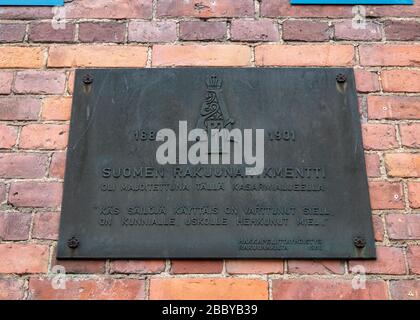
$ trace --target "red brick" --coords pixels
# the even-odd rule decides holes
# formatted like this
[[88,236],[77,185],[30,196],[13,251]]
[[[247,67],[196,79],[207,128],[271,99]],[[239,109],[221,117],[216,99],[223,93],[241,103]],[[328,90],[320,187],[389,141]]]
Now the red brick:
[[19,93],[32,94],[62,94],[65,88],[66,76],[64,72],[60,71],[22,71],[18,72],[17,71],[14,88],[15,92]]
[[14,300],[23,299],[24,293],[24,280],[20,279],[12,278],[3,278],[1,279],[0,280],[0,300]]
[[289,1],[269,0],[263,0],[261,3],[261,16],[272,17],[326,17],[338,18],[341,17],[353,17],[351,6],[320,5],[291,5]]
[[30,124],[23,127],[21,132],[20,143],[19,147],[23,149],[64,149],[67,144],[68,129],[68,125],[52,124]]
[[5,20],[33,20],[35,16],[38,19],[45,19],[52,18],[54,14],[50,7],[42,7],[36,6],[32,7],[26,6],[12,6],[6,7],[2,6],[0,13],[0,19]]
[[75,72],[73,71],[69,71],[68,74],[67,87],[68,93],[72,95],[74,90]]
[[412,181],[408,182],[408,191],[410,207],[415,208],[420,208],[420,182],[410,182]]
[[283,273],[283,260],[278,260],[280,259],[274,260],[275,259],[270,260],[249,259],[245,260],[226,260],[226,272],[230,274],[275,274],[273,273],[279,274]]
[[121,279],[105,278],[99,278],[87,279],[70,278],[65,281],[66,289],[54,289],[52,286],[52,279],[48,278],[31,278],[29,282],[29,299],[42,300],[133,300],[145,299],[145,281],[137,279]]
[[241,41],[279,41],[279,32],[277,23],[273,20],[268,19],[254,20],[244,20],[238,19],[232,21],[231,26],[231,39]]
[[355,69],[355,73],[356,87],[358,92],[373,92],[378,91],[380,90],[379,79],[378,74],[375,72],[371,72],[366,70],[360,69]]
[[34,221],[32,233],[32,237],[37,239],[50,240],[58,240],[59,223],[60,213],[58,212],[37,212],[34,216]]
[[420,214],[387,214],[386,217],[386,224],[389,238],[396,240],[413,240],[420,239]]
[[[387,92],[420,92],[420,70],[386,70],[381,72],[383,90]],[[420,49],[417,50],[420,52]]]
[[408,41],[416,41],[420,40],[420,23],[416,21],[396,20],[390,20],[384,22],[384,28],[385,36],[387,40]]
[[43,52],[42,48],[36,47],[15,47],[5,46],[0,48],[0,68],[39,68],[43,66],[44,62]]
[[105,273],[106,265],[106,260],[56,260],[55,254],[54,252],[54,256],[52,260],[52,267],[56,265],[62,266],[67,274],[101,274]]
[[70,120],[71,110],[71,103],[72,101],[71,97],[58,97],[50,96],[52,97],[47,97],[43,99],[42,104],[42,109],[41,118],[44,120]]
[[335,260],[288,260],[288,273],[299,274],[344,274],[344,266],[343,262]]
[[199,17],[203,18],[216,17],[249,17],[254,16],[254,4],[252,0],[238,0],[234,1],[228,0],[204,0],[196,1],[174,0],[160,0],[157,4],[157,17]]
[[83,22],[79,24],[79,40],[82,42],[112,42],[119,43],[124,42],[125,38],[125,33],[126,27],[125,23],[109,22],[102,22],[98,23],[88,22]]
[[65,10],[65,15],[66,19],[140,19],[149,19],[152,15],[152,1],[146,1],[118,0],[117,2],[114,0],[99,0],[91,1],[78,0],[66,3]]
[[66,153],[64,152],[57,152],[53,154],[51,162],[49,172],[49,176],[51,177],[64,179],[65,167]]
[[322,22],[306,20],[285,20],[282,25],[282,34],[283,40],[300,41],[328,41],[330,37],[330,33],[329,26],[327,22]]
[[28,37],[29,41],[36,42],[74,42],[75,32],[75,25],[68,22],[64,24],[64,28],[54,28],[52,22],[36,22],[30,24]]
[[13,147],[16,143],[17,135],[17,128],[13,126],[6,125],[0,124],[0,148],[3,149],[9,149]]
[[382,38],[380,25],[374,22],[365,22],[365,28],[354,28],[352,19],[347,21],[339,22],[334,25],[335,33],[334,39],[339,40],[349,40],[372,41],[378,41]]
[[153,22],[145,21],[134,21],[129,23],[128,30],[128,40],[132,42],[172,42],[177,39],[176,28],[176,21],[157,21],[159,22],[151,21]]
[[368,96],[368,117],[371,119],[420,119],[420,97],[402,96]]
[[420,274],[420,246],[410,246],[408,247],[407,256],[408,264],[410,273],[413,274]]
[[399,129],[400,127],[400,132],[402,145],[411,148],[420,148],[420,123],[410,123],[408,124],[400,124]]
[[31,244],[9,243],[7,244],[0,244],[0,273],[26,274],[27,273],[44,273],[47,271],[48,263],[49,249],[47,245]]
[[390,149],[398,147],[398,142],[396,138],[396,133],[395,126],[390,124],[362,124],[363,142],[364,148],[367,150],[383,150]]
[[261,45],[256,47],[255,52],[255,56],[256,64],[262,66],[344,66],[353,64],[354,54],[354,49],[352,45],[341,45],[319,44],[314,45],[310,44],[306,44],[304,45]]
[[387,172],[388,176],[395,177],[420,177],[420,154],[402,153],[394,153],[392,154],[386,154],[384,160],[385,158],[385,165]]
[[24,39],[26,31],[26,24],[8,23],[1,23],[0,26],[0,42],[9,43],[18,42],[22,42]]
[[186,278],[152,278],[150,281],[150,300],[190,300],[194,299],[201,300],[251,300],[264,300],[268,299],[268,284],[266,281],[257,279],[230,278],[217,278],[213,279],[205,278],[194,278],[190,279]]
[[377,210],[386,209],[404,209],[403,195],[403,191],[401,183],[397,182],[375,181],[370,181],[369,184],[369,189],[371,205],[372,209],[379,209]]
[[397,300],[420,300],[420,280],[399,280],[395,281],[391,281],[390,284],[390,290],[392,299]]
[[110,268],[110,273],[136,274],[149,274],[160,273],[165,270],[165,260],[115,260],[111,261]]
[[189,45],[157,45],[153,46],[152,61],[153,66],[245,66],[250,64],[251,56],[251,52],[249,47],[242,45],[234,45],[214,44],[204,45],[193,44]]
[[366,289],[353,289],[351,280],[331,279],[297,279],[285,280],[279,279],[277,280],[273,280],[273,299],[278,300],[354,300],[363,300],[361,299],[376,300],[387,299],[387,289],[386,282],[381,280],[366,281]]
[[223,260],[171,260],[171,273],[176,274],[200,273],[204,274],[217,273],[221,273],[223,268]]
[[226,35],[227,27],[225,22],[219,21],[180,21],[179,25],[180,31],[180,40],[221,40],[225,39]]
[[384,227],[382,219],[383,218],[377,215],[373,215],[372,217],[374,233],[375,240],[381,242],[384,240]]
[[380,44],[375,45],[362,45],[359,47],[360,59],[360,64],[368,66],[414,66],[419,64],[420,58],[420,45],[412,45]]
[[367,174],[370,177],[376,177],[380,176],[380,160],[378,154],[365,154],[365,159]]
[[0,120],[37,120],[40,111],[41,103],[39,99],[35,98],[27,97],[23,97],[12,96],[8,97],[0,97]]
[[56,207],[61,204],[62,190],[62,183],[54,182],[38,182],[27,181],[23,182],[12,182],[9,193],[9,203],[14,206],[21,207]]
[[406,274],[405,260],[402,248],[389,247],[377,246],[376,248],[377,260],[366,260],[362,261],[358,260],[353,260],[349,261],[349,271],[356,266],[360,265],[364,267],[367,274],[384,274],[393,275]]
[[44,154],[18,153],[0,153],[0,178],[42,178],[45,174],[46,166],[48,159],[48,155]]
[[15,213],[0,213],[0,239],[7,240],[27,240],[29,236],[29,232],[31,223],[31,218],[32,220],[31,214]]
[[399,17],[397,18],[406,17],[418,17],[420,14],[420,7],[418,2],[414,1],[413,5],[408,6],[406,5],[394,5],[388,6],[390,5],[365,6],[366,10],[367,17]]
[[13,72],[3,71],[1,71],[0,74],[0,94],[9,94],[11,93],[11,89],[13,78]]

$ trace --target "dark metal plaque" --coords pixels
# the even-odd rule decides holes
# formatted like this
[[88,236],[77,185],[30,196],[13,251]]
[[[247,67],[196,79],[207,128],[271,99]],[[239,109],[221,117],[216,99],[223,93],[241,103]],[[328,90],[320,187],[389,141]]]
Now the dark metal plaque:
[[[58,258],[375,258],[375,250],[357,100],[352,69],[324,68],[176,68],[170,69],[103,69],[77,70],[76,75],[67,158],[58,251]],[[202,163],[192,164],[189,154],[185,164],[184,148],[190,153],[194,145],[209,142],[210,138],[192,139],[185,145],[182,135],[198,128],[205,133],[213,129],[238,130],[242,136],[227,138],[230,150],[240,143],[245,150],[246,129],[255,140],[257,129],[263,129],[264,160],[261,174],[250,175],[251,162]],[[157,152],[172,136],[156,142],[156,137],[162,137],[162,129],[172,129],[176,139],[176,160],[167,164],[158,163]],[[206,148],[207,156],[220,160],[227,150]],[[244,150],[237,159],[245,160]],[[180,126],[187,121],[186,131]]]

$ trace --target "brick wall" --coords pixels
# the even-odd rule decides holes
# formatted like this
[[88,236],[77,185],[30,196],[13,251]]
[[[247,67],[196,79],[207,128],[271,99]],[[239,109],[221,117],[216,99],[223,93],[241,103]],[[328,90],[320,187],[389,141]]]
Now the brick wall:
[[[52,28],[52,8],[36,7],[0,7],[0,299],[91,298],[126,298],[130,299],[191,298],[326,299],[330,298],[363,299],[420,299],[420,35],[420,1],[412,6],[366,6],[367,24],[364,30],[352,28],[352,6],[290,6],[287,0],[74,0],[65,2],[65,29]],[[154,67],[160,66],[327,66],[347,66],[355,68],[360,105],[378,257],[377,261],[243,260],[180,261],[176,260],[120,261],[56,261],[55,257],[72,91],[74,68],[95,67]],[[52,271],[56,264],[64,265],[68,276],[65,290],[54,290],[51,285]],[[353,276],[351,267],[362,264],[367,270],[366,290],[352,290],[351,283]]]

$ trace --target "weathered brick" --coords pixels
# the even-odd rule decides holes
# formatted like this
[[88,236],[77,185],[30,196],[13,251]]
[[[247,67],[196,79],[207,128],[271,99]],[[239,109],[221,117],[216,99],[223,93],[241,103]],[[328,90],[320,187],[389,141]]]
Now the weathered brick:
[[420,300],[420,280],[397,280],[395,281],[390,281],[390,291],[392,299],[397,300]]
[[413,5],[408,6],[404,5],[387,5],[365,6],[366,12],[367,17],[399,17],[397,18],[406,17],[416,17],[420,16],[420,7],[418,2],[414,2]]
[[17,207],[56,207],[61,204],[62,192],[62,183],[56,182],[43,182],[25,181],[23,182],[12,182],[9,193],[9,203]]
[[356,88],[358,92],[373,92],[378,91],[380,90],[379,79],[377,72],[373,72],[361,69],[355,69]]
[[242,45],[226,45],[218,44],[200,45],[195,44],[191,45],[157,45],[153,46],[152,61],[153,66],[245,66],[250,64],[251,56],[251,51],[249,47]]
[[68,129],[68,125],[54,124],[30,124],[23,127],[21,132],[20,143],[19,147],[23,149],[64,149],[67,144]]
[[0,153],[0,178],[42,178],[45,174],[46,165],[48,160],[48,155],[36,153],[37,154],[25,153]]
[[46,7],[34,6],[33,7],[27,6],[12,6],[6,7],[2,6],[0,9],[0,19],[5,20],[28,20],[26,19],[33,20],[35,16],[38,19],[47,19],[53,17],[54,14],[50,7]]
[[384,240],[384,227],[382,219],[383,218],[377,215],[373,215],[372,218],[374,233],[375,240],[381,242]]
[[34,216],[34,221],[32,233],[32,237],[37,239],[50,240],[58,240],[59,223],[60,213],[58,212],[37,212]]
[[306,44],[308,45],[261,45],[256,47],[255,55],[256,63],[257,65],[266,66],[344,66],[353,64],[354,54],[354,47],[351,45],[338,45],[320,44],[312,45]]
[[246,41],[279,41],[279,32],[277,23],[273,20],[267,19],[253,20],[249,20],[237,19],[232,21],[231,26],[231,40]]
[[16,93],[35,94],[62,94],[65,88],[66,76],[64,72],[60,71],[21,71],[16,73],[16,77],[14,86],[14,90]]
[[363,142],[364,148],[367,150],[384,150],[398,147],[398,142],[396,138],[396,133],[395,126],[390,124],[362,124]]
[[408,184],[408,191],[410,207],[415,208],[420,208],[420,182],[413,182],[409,181]]
[[250,259],[245,260],[226,260],[226,272],[230,274],[279,274],[283,273],[283,260],[276,259],[268,260]]
[[40,100],[36,98],[11,96],[9,97],[0,97],[0,120],[34,120],[38,119],[38,115],[40,110],[41,104]]
[[282,25],[282,34],[283,40],[298,41],[329,41],[330,35],[329,26],[327,22],[322,22],[306,20],[285,20]]
[[369,184],[369,189],[371,205],[372,209],[404,209],[403,195],[403,191],[401,183],[397,182],[375,181],[370,181]]
[[420,246],[409,246],[407,252],[407,258],[408,262],[409,270],[411,274],[420,274]]
[[43,65],[43,52],[42,48],[38,47],[6,47],[0,47],[0,68],[41,68]]
[[420,154],[402,153],[393,153],[391,154],[386,154],[384,158],[385,160],[385,165],[387,172],[388,176],[395,177],[420,177]]
[[6,244],[0,244],[0,273],[20,274],[33,273],[44,273],[47,271],[48,263],[49,247],[46,245],[34,244],[8,243]]
[[57,290],[52,287],[52,279],[48,278],[31,278],[29,282],[29,299],[42,300],[134,300],[145,299],[145,281],[137,279],[116,279],[104,277],[100,279],[96,278],[90,279],[84,279],[73,278],[67,279],[65,284],[66,286],[65,290]]
[[401,124],[399,125],[402,145],[411,148],[420,148],[420,123],[410,123],[408,124]]
[[8,23],[1,23],[0,26],[0,43],[4,42],[5,43],[22,42],[24,39],[26,31],[26,24]]
[[[385,70],[381,72],[381,75],[383,90],[387,92],[420,92],[420,70]],[[418,51],[420,52],[420,48]]]
[[15,278],[1,278],[0,281],[0,300],[15,300],[22,299],[24,295],[24,280]]
[[29,232],[31,223],[31,218],[32,220],[31,214],[17,213],[0,213],[0,240],[14,240],[12,241],[20,240],[27,240],[29,236]]
[[147,60],[147,47],[139,46],[122,46],[100,45],[86,45],[82,46],[54,46],[49,49],[48,66],[50,67],[145,67]]
[[118,2],[111,0],[98,0],[92,1],[76,0],[66,4],[65,9],[65,17],[68,19],[122,19],[149,19],[152,15],[152,1],[146,1],[118,0]]
[[344,274],[344,266],[343,262],[335,260],[288,260],[288,273],[299,274]]
[[414,66],[419,64],[420,58],[420,45],[414,45],[381,44],[376,44],[374,45],[362,45],[359,47],[360,59],[360,64],[367,66]]
[[128,30],[128,40],[134,42],[172,42],[177,39],[176,26],[176,21],[157,21],[159,22],[151,21],[153,22],[145,21],[134,21],[129,23]]
[[221,40],[225,39],[227,30],[226,22],[218,21],[180,21],[179,25],[180,31],[179,30],[181,40]]
[[58,178],[64,179],[65,168],[66,154],[65,152],[64,152],[57,152],[53,154],[49,170],[49,177]]
[[202,273],[203,274],[217,273],[221,273],[223,268],[223,260],[171,260],[171,273],[176,274]]
[[11,93],[11,89],[13,78],[13,72],[3,71],[1,71],[0,74],[0,94],[9,94]]
[[405,260],[402,248],[389,247],[377,246],[376,251],[377,256],[376,260],[367,260],[363,261],[357,260],[353,260],[349,261],[349,270],[351,271],[354,267],[359,265],[363,266],[367,274],[380,274],[397,275],[406,273]]
[[333,18],[346,17],[353,17],[351,6],[318,5],[307,5],[301,6],[291,5],[289,1],[269,0],[261,0],[261,15],[267,17],[329,17]]
[[72,95],[74,91],[75,74],[75,72],[74,71],[70,71],[68,72],[67,89],[70,95]]
[[387,40],[408,41],[416,41],[420,40],[420,23],[416,21],[396,20],[390,20],[384,22],[384,28],[385,36]]
[[216,17],[250,17],[254,15],[254,4],[252,0],[238,0],[234,1],[228,0],[204,0],[196,1],[174,0],[160,0],[157,4],[157,17],[199,17],[203,18]]
[[273,280],[273,299],[278,300],[351,300],[355,299],[358,300],[366,299],[371,300],[377,300],[387,299],[387,287],[385,281],[377,280],[366,281],[366,289],[353,289],[351,280],[331,279],[293,279],[287,280],[279,279],[277,280]]
[[402,96],[368,96],[368,117],[371,119],[419,119],[420,117],[420,97]]
[[217,278],[213,279],[205,278],[195,278],[191,279],[185,278],[173,278],[162,279],[156,278],[150,280],[150,299],[155,300],[173,300],[195,299],[199,300],[203,299],[210,300],[247,300],[251,299],[258,300],[264,300],[268,299],[268,283],[262,280],[256,279],[228,278]]
[[5,202],[6,198],[6,185],[4,183],[0,183],[0,204],[4,202]]
[[151,274],[160,273],[165,270],[165,260],[115,260],[110,262],[110,273],[136,274]]
[[0,124],[0,149],[9,149],[13,147],[16,143],[17,135],[17,129],[16,127],[2,124]]
[[386,217],[386,224],[388,235],[390,239],[399,240],[411,240],[420,239],[420,214],[387,214]]
[[380,160],[378,154],[365,154],[365,159],[367,175],[370,177],[376,177],[380,176]]
[[62,260],[56,260],[56,251],[54,251],[51,264],[52,266],[59,265],[65,268],[65,272],[68,274],[101,274],[105,273],[106,267],[106,260]]
[[351,20],[346,20],[348,21],[339,22],[334,25],[334,31],[335,29],[334,38],[338,40],[349,40],[372,41],[378,41],[382,38],[380,25],[378,23],[367,21],[369,22],[365,22],[365,28],[355,28],[353,25],[354,22]]
[[63,28],[54,28],[52,21],[48,22],[39,22],[31,23],[29,27],[28,37],[29,41],[36,42],[74,42],[75,32],[75,25],[70,23],[65,23]]
[[42,102],[42,107],[41,118],[44,120],[69,120],[71,113],[71,105],[72,101],[71,97],[45,97]]
[[98,23],[88,22],[83,22],[79,24],[79,40],[82,42],[110,42],[119,43],[124,42],[125,38],[125,33],[126,27],[125,23],[111,22],[102,22]]

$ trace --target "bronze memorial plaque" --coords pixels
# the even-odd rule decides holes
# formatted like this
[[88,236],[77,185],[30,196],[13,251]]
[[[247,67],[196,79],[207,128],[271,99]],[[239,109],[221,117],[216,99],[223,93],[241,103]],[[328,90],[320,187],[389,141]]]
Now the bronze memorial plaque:
[[84,69],[76,72],[64,187],[58,251],[58,258],[375,258],[375,249],[357,99],[352,68],[152,68],[148,69]]

